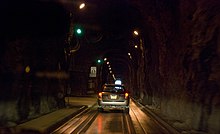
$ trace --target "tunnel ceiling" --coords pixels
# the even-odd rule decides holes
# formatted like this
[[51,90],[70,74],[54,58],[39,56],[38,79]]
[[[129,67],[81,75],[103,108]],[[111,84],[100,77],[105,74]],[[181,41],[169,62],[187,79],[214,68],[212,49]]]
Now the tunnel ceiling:
[[[89,30],[94,30],[94,28],[97,32],[101,32],[103,36],[102,40],[98,42],[95,46],[99,52],[97,53],[102,54],[109,50],[107,56],[111,59],[112,63],[112,67],[114,68],[115,72],[119,73],[127,71],[127,67],[125,67],[127,59],[121,57],[126,57],[128,52],[130,51],[129,44],[129,39],[134,28],[141,27],[140,17],[141,18],[139,11],[127,0],[94,0],[86,1],[87,7],[84,11],[80,12],[72,9],[73,8],[77,8],[73,6],[73,5],[82,1],[77,0],[73,2],[75,3],[67,4],[65,3],[66,8],[71,11],[72,11],[75,18],[76,23],[81,23],[86,26]],[[53,27],[59,27],[59,25],[68,25],[63,23],[68,21],[57,21],[60,20],[67,20],[67,18],[59,18],[59,15],[57,18],[50,14],[56,13],[55,12],[52,6],[51,8],[45,16],[42,12],[44,12],[48,7],[47,2],[44,3],[45,7],[39,7],[39,5],[32,9],[30,14],[41,8],[42,11],[39,11],[39,13],[36,13],[36,16],[29,16],[29,13],[26,12],[26,8],[29,9],[28,5],[33,3],[29,1],[23,0],[22,1],[10,0],[10,2],[3,2],[2,7],[7,5],[12,8],[16,10],[17,14],[21,13],[23,17],[19,23],[19,24],[14,23],[13,18],[6,16],[12,24],[6,24],[9,26],[3,27],[3,32],[10,34],[16,30],[20,32],[22,28],[28,26],[28,33],[34,34],[32,33],[34,27],[34,33],[40,33],[47,28],[49,32],[44,34],[64,33],[64,29],[68,29],[65,26],[60,29]],[[41,21],[48,19],[45,17],[49,14],[52,17],[51,22],[47,24],[38,26],[32,25],[25,25],[31,23],[34,19],[39,25]],[[18,27],[18,29],[14,29],[14,24],[18,25],[22,24],[23,27]],[[32,20],[30,22],[26,22],[26,19]],[[114,50],[116,49],[120,51],[109,51],[110,50]],[[14,2],[16,4],[9,5]],[[27,15],[31,18],[26,18]],[[26,13],[26,16],[22,14]],[[100,56],[105,56],[104,54]],[[124,60],[124,62],[121,61]]]
[[[127,53],[130,51],[129,43],[129,39],[131,35],[133,30],[141,26],[140,18],[140,14],[138,10],[127,0],[91,0],[85,2],[86,6],[85,10],[79,11],[73,10],[71,5],[66,5],[68,9],[75,13],[76,23],[80,23],[85,26],[86,30],[86,38],[91,38],[90,32],[95,31],[103,36],[101,40],[94,45],[97,49],[95,50],[99,51],[93,56],[96,57],[98,53],[100,55],[97,57],[106,57],[110,60],[113,71],[115,73],[116,77],[120,75],[120,76],[128,72],[129,67],[127,66],[130,65],[125,63],[129,62]],[[74,3],[77,4],[83,1],[76,0]],[[73,7],[76,8],[78,7]]]
[[89,30],[92,26],[91,25],[99,27],[95,30],[101,31],[104,36],[104,40],[113,41],[120,41],[116,44],[119,46],[120,42],[127,38],[133,30],[133,29],[141,27],[141,16],[139,10],[127,0],[91,0],[86,2],[87,6],[85,10],[83,11],[77,11],[77,23],[82,23],[88,26]]
[[[139,11],[127,0],[122,0],[118,1],[114,0],[101,0],[103,1],[95,0],[91,0],[89,5],[88,5],[93,12],[93,13],[87,15],[90,17],[92,16],[96,18],[96,23],[100,28],[103,35],[103,39],[98,43],[97,47],[101,54],[101,57],[107,57],[111,63],[112,68],[114,73],[115,73],[116,77],[120,75],[120,76],[125,74],[129,71],[129,67],[127,66],[131,63],[127,63],[132,59],[129,59],[128,52],[130,52],[129,40],[131,36],[134,29],[142,27],[141,26],[141,17]],[[87,19],[88,21],[88,17],[86,17]]]

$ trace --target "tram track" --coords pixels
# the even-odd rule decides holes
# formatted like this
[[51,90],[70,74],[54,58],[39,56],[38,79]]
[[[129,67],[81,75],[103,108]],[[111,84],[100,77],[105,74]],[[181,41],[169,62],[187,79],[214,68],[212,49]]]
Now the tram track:
[[97,116],[98,112],[93,110],[91,109],[93,108],[88,108],[84,110],[72,118],[64,124],[62,125],[51,133],[52,134],[77,134],[81,132],[81,131],[85,131],[85,130],[92,121]]
[[[98,116],[108,115],[113,114],[120,114],[121,120],[120,120],[122,125],[121,132],[121,133],[126,134],[135,134],[135,129],[134,129],[132,121],[130,115],[126,113],[120,112],[122,113],[112,113],[108,112],[104,113],[99,113],[95,108],[91,108],[83,111],[77,115],[61,126],[51,133],[54,134],[76,134],[87,133],[88,128],[93,124],[97,117]],[[110,115],[109,119],[111,117]],[[110,129],[109,131],[111,131]]]
[[52,134],[81,134],[106,133],[110,133],[115,134],[113,133],[130,134],[137,134],[156,133],[167,134],[171,132],[169,131],[168,131],[166,127],[162,126],[158,121],[153,118],[148,116],[144,111],[135,101],[131,101],[130,106],[130,110],[129,114],[121,111],[115,110],[110,110],[99,113],[97,109],[97,104],[92,107],[86,109],[81,112],[62,125],[54,131],[53,130]]

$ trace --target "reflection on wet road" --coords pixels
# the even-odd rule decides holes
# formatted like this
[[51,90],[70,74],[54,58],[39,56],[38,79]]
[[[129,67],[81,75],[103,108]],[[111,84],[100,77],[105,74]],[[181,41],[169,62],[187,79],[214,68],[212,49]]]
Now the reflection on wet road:
[[92,134],[173,134],[159,124],[160,123],[141,110],[141,107],[139,107],[131,100],[130,106],[130,110],[129,114],[128,114],[123,111],[117,110],[109,110],[99,113],[98,114],[97,106],[91,108],[93,109],[91,109],[86,111],[76,117],[73,118],[66,123],[54,132],[55,133],[63,133],[67,134],[72,133],[77,133],[77,134],[81,133]]
[[133,101],[131,101],[130,106],[130,113],[129,115],[127,114],[122,111],[114,111],[116,110],[110,111],[106,111],[102,113],[99,113],[97,117],[92,124],[88,129],[86,132],[88,134],[101,134],[105,133],[118,134],[124,134],[129,132],[126,130],[127,125],[124,119],[124,117],[128,116],[130,117],[132,126],[128,126],[130,127],[133,127],[135,133],[140,134],[144,134],[142,133],[149,134],[167,134],[169,133],[166,129],[162,127],[153,119],[152,119],[138,107],[136,105]]
[[93,123],[86,132],[88,134],[98,134],[107,133],[116,134],[120,134],[124,133],[123,115],[125,113],[115,112],[111,113],[107,112],[103,113],[100,113],[97,117]]

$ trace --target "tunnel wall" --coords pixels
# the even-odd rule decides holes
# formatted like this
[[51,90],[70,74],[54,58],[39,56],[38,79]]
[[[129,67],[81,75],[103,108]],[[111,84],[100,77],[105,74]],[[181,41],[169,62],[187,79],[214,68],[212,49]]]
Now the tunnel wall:
[[141,1],[142,0],[134,2],[141,11],[144,16],[144,31],[147,31],[144,36],[145,42],[145,85],[142,99],[142,103],[148,105],[153,109],[157,109],[162,114],[160,115],[169,121],[172,125],[180,130],[190,131],[202,131],[210,133],[220,133],[220,90],[219,86],[220,80],[220,36],[219,32],[220,20],[220,1],[214,0],[202,0],[198,1],[180,0],[173,0]]
[[19,1],[9,0],[0,1],[1,10],[0,15],[4,18],[0,22],[0,96],[0,128],[11,127],[22,122],[52,111],[65,106],[64,101],[64,93],[66,77],[65,70],[66,69],[64,51],[66,35],[69,27],[69,16],[64,8],[60,4],[50,1],[46,2],[40,1],[29,1],[23,0]]

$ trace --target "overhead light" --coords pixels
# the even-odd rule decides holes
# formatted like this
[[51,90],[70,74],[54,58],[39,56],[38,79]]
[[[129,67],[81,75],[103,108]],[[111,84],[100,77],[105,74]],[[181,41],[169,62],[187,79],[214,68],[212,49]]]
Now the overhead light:
[[83,9],[85,7],[85,3],[81,3],[79,7],[79,9]]
[[136,30],[135,29],[133,33],[137,36],[139,35],[138,31]]

